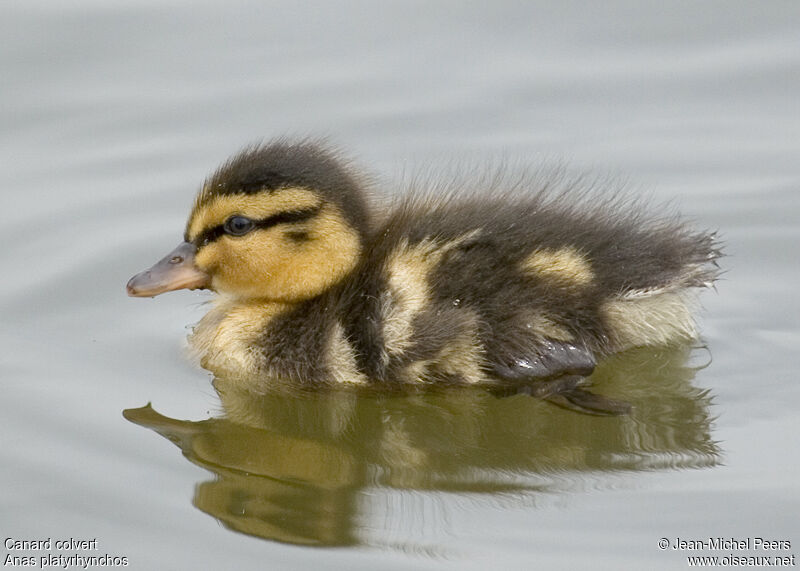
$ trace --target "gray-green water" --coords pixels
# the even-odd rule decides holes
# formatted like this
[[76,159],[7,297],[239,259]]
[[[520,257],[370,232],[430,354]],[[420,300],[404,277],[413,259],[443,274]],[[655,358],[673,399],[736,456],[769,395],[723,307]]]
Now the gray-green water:
[[[8,2],[1,7],[0,180],[3,279],[0,285],[0,539],[97,539],[97,551],[19,551],[4,542],[0,555],[125,555],[132,569],[453,568],[686,568],[686,555],[728,555],[732,550],[660,551],[658,539],[763,538],[791,541],[791,549],[734,553],[790,556],[800,546],[797,351],[800,346],[797,251],[800,239],[800,6],[792,2],[520,3],[282,3]],[[328,136],[380,179],[383,188],[417,170],[506,158],[535,165],[566,162],[571,170],[626,178],[636,192],[674,203],[701,228],[719,228],[729,254],[717,292],[703,294],[702,331],[708,350],[634,351],[607,362],[596,376],[605,394],[627,397],[636,407],[628,418],[581,416],[526,397],[498,399],[470,389],[423,395],[326,394],[244,398],[189,363],[182,351],[187,326],[201,317],[206,296],[184,292],[145,301],[125,297],[124,282],[178,242],[194,192],[208,171],[245,143],[284,134]]]

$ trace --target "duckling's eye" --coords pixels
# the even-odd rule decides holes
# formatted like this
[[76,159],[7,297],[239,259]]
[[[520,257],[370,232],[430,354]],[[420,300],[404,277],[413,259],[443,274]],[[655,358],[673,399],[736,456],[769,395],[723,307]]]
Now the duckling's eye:
[[234,236],[243,236],[252,230],[255,225],[253,221],[246,217],[236,215],[238,216],[233,216],[227,219],[223,226],[225,233]]

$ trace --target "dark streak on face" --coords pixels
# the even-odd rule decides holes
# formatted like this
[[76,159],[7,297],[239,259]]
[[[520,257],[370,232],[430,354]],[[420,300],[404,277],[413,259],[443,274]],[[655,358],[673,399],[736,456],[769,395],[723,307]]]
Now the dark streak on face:
[[[279,224],[286,224],[306,221],[318,214],[321,209],[321,205],[308,208],[281,212],[263,219],[256,220],[252,220],[253,225],[252,229],[264,229],[272,227]],[[228,220],[226,223],[220,224],[203,231],[191,242],[199,249],[217,240],[224,235],[234,235],[226,227]],[[308,239],[308,233],[299,231],[292,233],[305,236],[299,239],[289,236],[296,241],[303,241]],[[228,219],[241,216],[235,214]]]

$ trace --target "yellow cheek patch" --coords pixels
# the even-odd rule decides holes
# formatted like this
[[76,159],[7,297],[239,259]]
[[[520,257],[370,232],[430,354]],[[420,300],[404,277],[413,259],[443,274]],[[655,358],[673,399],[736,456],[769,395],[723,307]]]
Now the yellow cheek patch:
[[220,251],[221,247],[219,241],[203,246],[195,255],[195,265],[202,270],[212,275],[218,264],[217,262],[220,257]]
[[[223,236],[199,250],[196,256],[196,265],[212,275],[212,288],[220,292],[227,293],[239,299],[257,298],[292,303],[315,296],[337,282],[355,267],[361,252],[360,238],[356,231],[345,222],[338,210],[328,205],[310,220],[295,224],[280,224],[270,228],[255,230],[242,237]],[[290,227],[307,233],[307,239],[298,244],[285,234]]]
[[288,301],[297,301],[317,295],[340,280],[355,267],[361,253],[361,243],[358,233],[346,223],[338,211],[330,207],[325,207],[313,220],[300,226],[308,233],[308,240],[298,245],[285,235],[282,229],[277,228],[273,236],[275,253],[268,284],[262,284],[261,291],[267,298]]
[[188,237],[190,241],[196,238],[202,231],[223,224],[231,215],[238,214],[255,220],[267,218],[281,212],[300,210],[317,207],[321,204],[320,198],[313,192],[307,189],[296,187],[289,187],[274,191],[247,195],[243,194],[223,195],[216,196],[207,202],[198,202],[193,209],[188,227]]
[[594,275],[590,264],[583,255],[574,248],[568,247],[559,249],[539,249],[530,254],[521,264],[523,271],[570,286],[585,286],[592,282]]

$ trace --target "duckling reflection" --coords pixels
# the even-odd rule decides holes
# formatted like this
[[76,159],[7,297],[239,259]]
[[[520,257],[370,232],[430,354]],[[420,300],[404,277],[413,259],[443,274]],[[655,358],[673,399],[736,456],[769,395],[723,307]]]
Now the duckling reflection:
[[691,385],[696,371],[687,365],[690,347],[631,349],[604,362],[591,377],[617,396],[634,404],[630,415],[608,417],[578,414],[523,395],[500,399],[474,387],[451,388],[413,393],[359,392],[341,389],[311,393],[273,392],[256,396],[219,377],[215,381],[225,415],[198,422],[170,419],[148,406],[124,411],[126,419],[157,432],[177,445],[190,461],[212,472],[216,477],[195,487],[194,505],[237,532],[293,544],[334,546],[371,543],[382,516],[391,521],[385,503],[371,501],[376,490],[443,491],[476,497],[512,493],[535,498],[538,492],[567,492],[603,485],[603,472],[710,467],[719,461],[719,449],[711,437],[710,394]]

